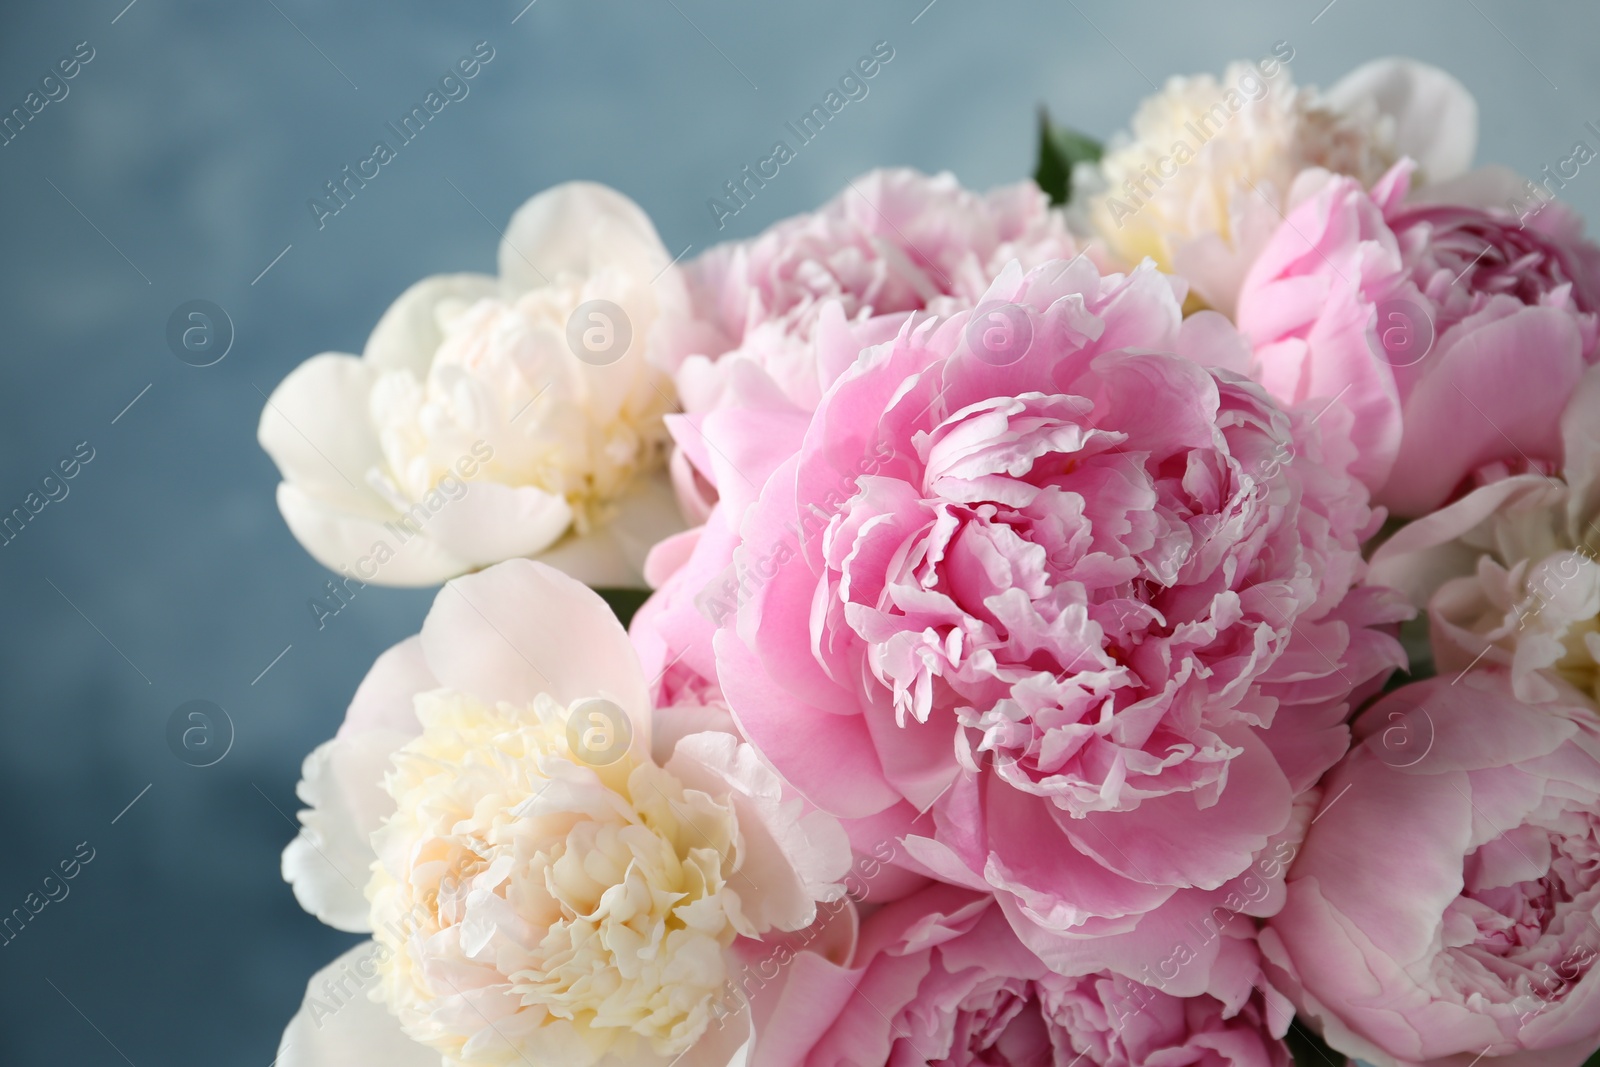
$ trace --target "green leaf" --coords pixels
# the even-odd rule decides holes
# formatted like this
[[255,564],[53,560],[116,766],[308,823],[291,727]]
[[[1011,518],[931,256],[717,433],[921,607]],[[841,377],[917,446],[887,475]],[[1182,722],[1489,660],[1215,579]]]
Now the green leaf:
[[594,590],[605,600],[624,627],[629,625],[634,615],[652,593],[648,590],[621,588],[598,588]]
[[[1400,624],[1399,639],[1407,655],[1410,666],[1409,672],[1394,672],[1408,683],[1432,677],[1437,673],[1431,646],[1429,616],[1421,611],[1416,617]],[[1386,688],[1395,688],[1399,683],[1392,681]]]
[[1600,1067],[1600,1049],[1597,1049],[1595,1053],[1590,1056],[1582,1067]]
[[1041,106],[1039,113],[1039,154],[1034,176],[1036,183],[1049,195],[1052,205],[1068,204],[1072,196],[1072,169],[1078,162],[1096,162],[1101,158],[1103,149],[1100,143],[1085,135],[1066,127],[1053,124],[1045,107]]
[[1342,1054],[1333,1050],[1299,1019],[1292,1021],[1285,1039],[1291,1053],[1295,1067],[1342,1067],[1354,1063]]

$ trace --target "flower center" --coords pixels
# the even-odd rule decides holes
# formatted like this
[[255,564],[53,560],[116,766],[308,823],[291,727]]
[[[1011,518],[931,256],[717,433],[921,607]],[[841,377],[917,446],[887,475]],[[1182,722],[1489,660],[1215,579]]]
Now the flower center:
[[663,416],[673,407],[671,380],[632,350],[613,364],[589,365],[571,351],[567,320],[584,293],[576,288],[551,287],[528,294],[514,304],[483,299],[446,324],[446,336],[424,380],[407,370],[391,371],[380,378],[373,392],[372,411],[388,470],[383,479],[400,498],[417,501],[450,477],[465,456],[480,455],[486,442],[490,455],[469,479],[536,488],[564,497],[574,510],[574,523],[580,534],[608,519],[612,505],[641,475],[663,465],[670,443]]
[[569,750],[568,711],[542,695],[531,707],[491,706],[443,689],[416,698],[424,733],[401,750],[385,783],[397,810],[375,838],[380,858],[368,889],[375,936],[390,952],[382,966],[385,997],[409,1034],[464,1064],[498,1063],[507,1043],[611,1050],[626,1060],[648,1048],[669,1058],[689,1048],[705,1030],[726,977],[723,949],[734,940],[738,902],[724,884],[740,842],[732,810],[655,765],[624,758],[598,768],[584,763]]
[[1560,1000],[1591,968],[1600,953],[1600,928],[1595,922],[1600,900],[1600,815],[1553,800],[1546,803],[1534,820],[1482,845],[1466,858],[1464,892],[1445,913],[1444,930],[1449,983],[1465,991],[1506,987],[1534,1013]]
[[[913,440],[922,468],[919,485],[867,475],[830,525],[825,550],[840,576],[837,620],[865,640],[869,668],[890,693],[898,724],[927,723],[936,713],[953,716],[977,759],[993,752],[997,772],[1020,789],[1050,793],[1071,809],[1129,806],[1146,793],[1213,788],[1235,752],[1214,731],[1237,720],[1234,695],[1215,700],[1204,716],[1175,698],[1185,685],[1231,692],[1286,639],[1284,619],[1264,614],[1246,591],[1297,553],[1298,542],[1283,544],[1281,478],[1254,475],[1226,450],[1133,451],[1127,434],[1093,424],[1093,403],[1082,396],[1034,394],[975,403]],[[1270,438],[1245,435],[1240,446],[1273,455]],[[1126,789],[1101,789],[1110,777],[1124,778]],[[1145,709],[1126,719],[1114,714],[1136,706]]]

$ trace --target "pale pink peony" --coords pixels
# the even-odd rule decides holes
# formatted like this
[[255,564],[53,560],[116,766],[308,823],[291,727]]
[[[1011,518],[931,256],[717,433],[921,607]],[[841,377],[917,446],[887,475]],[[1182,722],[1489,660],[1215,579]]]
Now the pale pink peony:
[[1577,1067],[1600,1042],[1600,807],[1600,720],[1581,697],[1531,708],[1516,699],[1500,671],[1475,671],[1454,683],[1442,676],[1403,688],[1369,709],[1355,725],[1360,743],[1324,781],[1322,806],[1289,877],[1286,904],[1260,936],[1270,975],[1320,1027],[1332,1047],[1382,1067],[1398,1065]]
[[691,412],[716,406],[727,384],[726,352],[759,365],[795,403],[813,409],[839,369],[818,365],[811,343],[824,307],[835,301],[849,320],[940,307],[953,297],[970,303],[978,298],[1008,261],[1016,258],[1026,267],[1079,252],[1062,215],[1031,180],[979,194],[966,189],[948,171],[931,177],[910,169],[883,169],[859,177],[820,210],[780,221],[752,240],[717,245],[687,265],[687,275],[697,313],[722,335],[714,350],[689,359],[678,373],[684,407]]
[[[854,958],[847,967],[813,952],[794,957],[777,985],[762,986],[756,999],[756,1041],[749,1067],[833,1067],[838,1064],[961,1067],[1067,1067],[1081,1060],[1096,1067],[1289,1067],[1289,1053],[1281,1039],[1293,1010],[1272,992],[1248,991],[1236,1002],[1226,1004],[1210,996],[1180,998],[1109,972],[1072,978],[1055,974],[1017,940],[991,897],[940,884],[877,911],[863,925]],[[750,968],[761,975],[761,961]]]
[[[745,736],[814,804],[850,820],[853,840],[905,839],[905,866],[997,896],[1025,942],[1063,973],[1115,970],[1130,976],[1179,956],[1171,990],[1188,996],[1242,975],[1214,928],[1236,914],[1267,915],[1298,830],[1292,804],[1346,749],[1350,694],[1404,661],[1396,641],[1372,628],[1409,612],[1381,589],[1351,589],[1364,570],[1358,547],[1374,521],[1337,426],[1344,413],[1285,413],[1253,382],[1201,365],[1231,362],[1243,346],[1220,314],[1182,317],[1175,282],[1150,267],[1106,278],[1082,259],[1004,273],[986,295],[985,312],[909,322],[893,341],[869,351],[832,388],[805,429],[797,453],[777,467],[739,524],[730,596],[715,638],[717,680]],[[777,446],[767,425],[746,429],[747,450]]]
[[1561,443],[1555,419],[1586,365],[1595,360],[1600,288],[1600,250],[1582,240],[1577,217],[1558,208],[1538,212],[1524,225],[1506,210],[1406,201],[1410,164],[1401,163],[1369,192],[1353,179],[1335,178],[1289,214],[1250,271],[1239,299],[1237,322],[1256,347],[1254,373],[1275,396],[1288,403],[1339,401],[1353,412],[1358,459],[1352,468],[1373,491],[1374,501],[1405,517],[1418,517],[1445,504],[1486,468],[1505,464],[1549,470],[1561,466]]

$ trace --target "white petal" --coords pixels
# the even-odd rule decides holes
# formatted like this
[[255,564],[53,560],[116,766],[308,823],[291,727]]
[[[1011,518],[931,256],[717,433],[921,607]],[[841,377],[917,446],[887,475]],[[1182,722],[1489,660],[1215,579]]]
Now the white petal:
[[519,558],[452,581],[438,595],[424,623],[421,638],[430,668],[443,686],[487,700],[526,704],[544,692],[563,705],[587,697],[604,697],[617,703],[630,717],[636,744],[648,753],[650,703],[642,670],[626,633],[606,603],[588,587],[548,565]]
[[428,277],[410,287],[388,308],[371,333],[363,351],[363,359],[376,370],[409,370],[420,379],[426,376],[443,338],[441,315],[449,316],[480,300],[499,295],[499,281],[493,277],[481,274],[461,273]]
[[745,1067],[753,1044],[749,1018],[750,1013],[747,1009],[723,1018],[720,1026],[715,1022],[692,1047],[671,1063],[678,1067]]
[[667,538],[683,531],[686,525],[667,471],[662,470],[641,478],[630,492],[615,503],[618,511],[605,525],[583,536],[571,535],[539,555],[539,559],[592,586],[602,588],[650,588],[643,571],[651,549]]
[[670,760],[678,742],[693,734],[716,732],[737,736],[737,727],[730,711],[721,704],[698,705],[684,703],[656,709],[653,716],[652,745],[652,758],[659,764],[664,765]]
[[1466,172],[1472,164],[1478,133],[1478,109],[1474,97],[1457,79],[1441,69],[1409,59],[1393,57],[1371,61],[1351,72],[1330,90],[1327,97],[1337,109],[1356,113],[1369,100],[1381,115],[1392,117],[1396,124],[1396,147],[1399,153],[1417,160],[1428,182],[1449,180]]
[[373,370],[356,356],[325,352],[299,365],[277,386],[263,409],[258,428],[258,442],[277,465],[285,480],[299,484],[307,491],[323,499],[374,502],[380,498],[366,484],[367,471],[384,461],[368,412],[368,400],[375,377]]
[[548,284],[563,273],[587,277],[600,265],[613,261],[619,250],[628,259],[645,250],[664,268],[670,261],[650,219],[634,201],[605,185],[591,182],[568,182],[544,191],[526,202],[512,217],[499,250],[499,272],[509,296]]
[[795,930],[809,925],[816,916],[816,900],[834,898],[851,864],[851,850],[845,831],[835,819],[818,810],[802,815],[803,805],[798,798],[785,801],[782,779],[762,762],[752,746],[742,744],[730,733],[704,732],[681,739],[666,767],[687,786],[719,798],[726,797],[737,815],[744,849],[739,872],[731,884],[740,892],[744,913],[760,932],[770,929]]
[[550,547],[568,530],[573,514],[565,498],[534,487],[515,487],[492,482],[478,481],[465,483],[467,489],[457,500],[450,501],[430,518],[423,532],[451,555],[479,567],[522,556],[532,556]]
[[419,636],[411,636],[382,653],[359,685],[338,731],[340,737],[367,730],[385,730],[413,737],[421,733],[421,728],[415,712],[414,696],[438,688],[439,684],[427,666]]
[[443,1067],[442,1055],[407,1037],[383,1004],[368,1000],[368,991],[374,987],[372,955],[378,948],[373,942],[366,942],[344,954],[312,978],[301,1007],[284,1031],[275,1067]]
[[348,573],[368,583],[389,586],[431,586],[470,569],[471,565],[425,536],[395,526],[398,513],[377,510],[364,514],[343,509],[307,494],[298,484],[285,481],[278,486],[277,499],[279,509],[297,540],[318,562],[331,569],[349,568]]
[[1461,539],[1498,512],[1524,509],[1540,515],[1546,506],[1561,502],[1562,488],[1540,474],[1513,476],[1481,487],[1452,503],[1404,526],[1374,551],[1366,580],[1368,585],[1386,585],[1398,590],[1418,607],[1424,607],[1441,585],[1451,578],[1472,573],[1482,552]]
[[629,565],[609,527],[602,527],[584,535],[569,535],[550,549],[539,554],[537,559],[594,588],[640,588],[640,580]]
[[1526,179],[1507,167],[1495,163],[1473,169],[1455,178],[1440,182],[1433,182],[1411,189],[1406,201],[1416,204],[1432,203],[1472,207],[1485,210],[1506,208],[1509,203],[1519,203],[1527,198]]
[[641,588],[647,587],[643,580],[644,566],[651,550],[664,539],[684,531],[687,527],[668,470],[662,469],[638,480],[629,493],[616,501],[617,513],[608,524],[628,565],[637,577],[629,585]]
[[364,892],[376,855],[369,837],[393,810],[393,801],[381,786],[393,753],[409,740],[409,735],[383,730],[367,730],[320,744],[304,761],[297,794],[309,807],[298,814],[303,828],[284,850],[280,869],[302,907],[327,925],[349,932],[370,932],[368,904]]

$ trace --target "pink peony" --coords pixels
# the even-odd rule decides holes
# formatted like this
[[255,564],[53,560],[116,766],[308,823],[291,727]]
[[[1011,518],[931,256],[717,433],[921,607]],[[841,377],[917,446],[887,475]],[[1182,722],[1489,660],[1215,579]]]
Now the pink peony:
[[1047,196],[1029,180],[980,194],[964,189],[950,172],[930,177],[909,169],[886,169],[864,174],[820,210],[781,221],[752,240],[717,245],[687,266],[696,311],[721,333],[721,344],[687,363],[679,374],[686,411],[714,407],[726,384],[728,368],[717,358],[731,351],[763,368],[795,403],[812,409],[839,370],[817,365],[811,345],[823,308],[836,302],[848,320],[925,309],[954,297],[974,302],[1009,260],[1019,259],[1026,268],[1053,258],[1070,258],[1079,251],[1059,210],[1050,208]]
[[[877,911],[863,926],[854,959],[848,968],[812,952],[795,957],[779,985],[763,987],[756,1001],[756,1042],[749,1067],[832,1067],[836,1064],[971,1067],[1068,1067],[1082,1059],[1096,1067],[1288,1067],[1290,1057],[1281,1037],[1293,1013],[1278,995],[1253,991],[1230,1005],[1209,996],[1180,998],[1108,972],[1069,979],[1054,973],[1017,940],[991,897],[941,884]],[[763,974],[759,961],[750,970]]]
[[1331,1046],[1381,1067],[1427,1063],[1463,1067],[1482,1059],[1511,1067],[1575,1067],[1600,1045],[1600,843],[1600,718],[1579,699],[1531,708],[1514,698],[1504,673],[1479,671],[1453,684],[1441,676],[1398,690],[1367,711],[1355,726],[1361,742],[1327,778],[1322,806],[1288,881],[1288,902],[1260,937],[1271,975],[1321,1027]]
[[699,440],[698,415],[725,407],[775,407],[808,413],[865,346],[891,338],[909,313],[928,309],[947,311],[975,302],[1007,262],[1016,259],[1026,267],[1078,253],[1063,216],[1029,180],[980,194],[964,189],[949,172],[930,177],[909,169],[888,169],[865,174],[821,210],[780,221],[755,239],[716,246],[688,265],[687,272],[699,328],[712,336],[702,353],[672,363],[681,401],[691,418],[678,420],[670,469],[682,510],[693,521],[704,521],[717,498],[709,468],[711,450]]
[[[1183,317],[1174,283],[1151,267],[1107,278],[1085,260],[1003,272],[979,311],[908,323],[893,341],[865,353],[825,396],[792,456],[777,467],[742,520],[730,576],[709,591],[719,684],[743,732],[813,804],[852,821],[854,840],[906,839],[905,867],[996,895],[1025,942],[1063,973],[1167,971],[1172,990],[1185,996],[1240,979],[1239,961],[1216,934],[1235,914],[1267,915],[1298,829],[1292,802],[1345,752],[1350,693],[1404,661],[1395,640],[1369,627],[1407,613],[1386,591],[1350,588],[1363,572],[1358,545],[1373,523],[1363,487],[1345,473],[1349,450],[1305,414],[1284,412],[1254,383],[1194,362],[1227,363],[1242,346],[1220,314]],[[775,448],[787,430],[757,421],[722,446],[728,458]]]
[[1239,299],[1237,322],[1255,345],[1256,375],[1274,395],[1288,403],[1341,401],[1354,415],[1353,438],[1360,456],[1351,469],[1373,490],[1374,500],[1402,516],[1417,517],[1443,505],[1485,468],[1499,463],[1550,469],[1561,465],[1561,441],[1552,412],[1560,410],[1586,365],[1595,360],[1600,290],[1600,250],[1580,239],[1577,217],[1559,208],[1540,211],[1521,224],[1506,210],[1406,201],[1410,165],[1400,164],[1368,192],[1356,181],[1338,176],[1291,212],[1250,271]]
[[[727,390],[715,410],[667,417],[687,482],[681,488],[704,505],[701,525],[658,542],[647,559],[645,578],[658,592],[636,614],[631,630],[646,670],[659,679],[658,700],[665,705],[685,699],[719,702],[711,640],[716,624],[737,605],[738,591],[731,564],[738,541],[740,520],[769,476],[801,448],[812,411],[795,403],[756,364],[741,360],[732,366]],[[893,339],[908,316],[901,314],[878,316],[855,323],[847,322],[838,301],[818,309],[807,356],[831,384],[855,362],[864,350]]]

